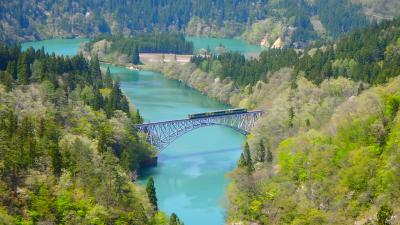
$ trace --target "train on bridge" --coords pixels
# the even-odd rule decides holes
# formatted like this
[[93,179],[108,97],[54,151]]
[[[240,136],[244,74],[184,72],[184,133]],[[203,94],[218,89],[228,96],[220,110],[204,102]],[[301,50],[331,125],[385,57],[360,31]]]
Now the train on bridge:
[[217,111],[201,113],[189,114],[188,117],[190,119],[196,119],[209,117],[220,116],[236,114],[243,113],[247,113],[247,109],[243,108],[237,108],[235,109],[221,110]]

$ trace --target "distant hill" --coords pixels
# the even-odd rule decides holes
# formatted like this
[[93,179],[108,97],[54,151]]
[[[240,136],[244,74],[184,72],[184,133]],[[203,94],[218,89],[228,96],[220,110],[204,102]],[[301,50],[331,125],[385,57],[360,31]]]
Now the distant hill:
[[[77,0],[54,1],[50,0],[28,0],[24,1],[2,1],[0,8],[0,40],[8,42],[42,39],[57,37],[73,37],[80,36],[91,37],[105,33],[131,35],[138,32],[163,31],[180,31],[190,35],[194,35],[226,37],[235,37],[240,36],[254,43],[260,43],[263,39],[265,47],[272,46],[277,39],[281,38],[285,46],[301,46],[313,40],[335,37],[354,28],[364,26],[368,23],[369,18],[378,20],[395,16],[400,6],[393,0],[339,0],[335,1],[327,0],[282,0],[278,1],[258,0],[234,0],[230,1],[218,0],[155,0],[151,1],[133,0],[95,0],[91,1]],[[384,5],[378,4],[384,1]]]
[[400,1],[396,0],[353,0],[353,2],[362,4],[364,14],[371,18],[380,20],[383,19],[390,19],[395,17],[399,15],[400,3]]

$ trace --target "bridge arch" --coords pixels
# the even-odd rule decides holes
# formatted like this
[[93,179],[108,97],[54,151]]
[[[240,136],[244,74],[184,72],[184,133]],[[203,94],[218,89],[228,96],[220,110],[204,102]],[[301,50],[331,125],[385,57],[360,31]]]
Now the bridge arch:
[[139,131],[146,134],[147,141],[161,151],[167,147],[171,143],[183,135],[189,132],[202,127],[213,126],[223,126],[228,127],[235,130],[244,135],[249,134],[251,129],[254,127],[256,121],[262,116],[263,112],[261,111],[252,111],[250,112],[246,112],[234,114],[227,115],[215,116],[192,119],[173,120],[161,122],[140,124],[136,125]]

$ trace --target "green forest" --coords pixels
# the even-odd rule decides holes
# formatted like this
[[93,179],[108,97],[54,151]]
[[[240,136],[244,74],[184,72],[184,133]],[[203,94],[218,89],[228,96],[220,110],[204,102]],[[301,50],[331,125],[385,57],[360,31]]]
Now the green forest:
[[[135,129],[134,124],[142,122],[140,115],[132,106],[121,91],[118,80],[112,81],[109,70],[102,72],[96,55],[89,62],[81,55],[70,57],[57,56],[45,53],[44,49],[21,51],[19,46],[0,46],[0,133],[0,224],[94,224],[167,224],[169,219],[163,212],[159,212],[154,199],[155,189],[146,192],[134,183],[143,162],[155,156],[156,152]],[[174,213],[171,218],[175,225],[181,223]]]
[[96,1],[69,0],[60,2],[47,0],[36,4],[33,0],[27,1],[13,1],[3,2],[0,14],[0,19],[5,23],[0,27],[1,33],[1,40],[8,42],[23,40],[34,40],[55,37],[74,37],[78,36],[93,37],[100,34],[129,35],[134,35],[138,32],[151,32],[155,31],[182,32],[192,35],[197,35],[233,37],[239,36],[253,24],[266,19],[271,19],[275,21],[280,21],[283,25],[282,30],[293,30],[282,35],[291,38],[291,43],[295,45],[303,45],[322,36],[316,32],[311,22],[312,17],[319,18],[329,37],[336,37],[355,28],[367,25],[369,22],[363,12],[362,4],[347,0],[334,1],[324,0],[311,1],[285,0],[276,1],[268,0],[235,0],[231,1],[215,0],[180,0],[168,1],[164,0],[148,1],[137,0],[127,1],[116,0]]
[[190,64],[179,66],[174,64],[154,65],[154,70],[160,71],[170,78],[179,80],[204,93],[236,107],[265,110],[265,115],[257,123],[243,145],[243,150],[236,167],[228,176],[232,179],[227,192],[227,224],[378,224],[398,224],[400,189],[399,151],[400,91],[399,66],[400,20],[396,19],[350,32],[334,42],[316,43],[301,51],[290,49],[273,49],[262,52],[258,59],[248,59],[239,53],[227,52],[219,55],[195,56]]
[[[160,93],[188,97],[171,99],[177,105],[196,104],[197,108],[216,108],[219,104],[212,102],[190,89],[183,91],[177,88],[194,88],[209,97],[236,108],[265,111],[245,138],[239,158],[229,168],[227,187],[221,175],[219,187],[226,187],[225,196],[216,206],[227,225],[259,225],[280,224],[303,225],[347,224],[366,225],[400,225],[400,16],[400,3],[396,0],[109,0],[40,0],[1,1],[0,8],[0,225],[88,224],[99,225],[184,225],[176,213],[167,214],[164,210],[189,208],[199,212],[223,191],[212,188],[211,195],[197,195],[160,185],[157,171],[140,186],[138,182],[139,177],[148,173],[143,169],[156,159],[159,152],[135,126],[144,122],[140,112],[122,91],[120,80],[104,62],[111,64],[132,82],[150,88],[141,92],[124,82],[145,104],[175,110]],[[267,48],[258,55],[226,51],[220,43],[218,54],[203,49],[194,57],[194,43],[185,40],[185,36],[241,38]],[[62,56],[30,47],[23,51],[19,43],[31,40],[78,37],[90,39],[75,56]],[[191,176],[216,177],[213,164],[206,160],[202,163],[213,173],[201,174],[200,162],[184,159],[214,152],[187,152],[183,155],[173,155],[165,158],[197,164],[195,169],[181,170]],[[188,182],[180,177],[173,179],[167,176],[166,183],[200,192],[206,189],[205,182]],[[161,53],[153,61],[142,58],[146,65],[141,65],[139,53]],[[173,83],[149,71],[155,71],[180,82]],[[179,192],[177,196],[167,196],[168,191]],[[188,55],[184,60],[178,60],[177,54]],[[220,149],[217,153],[229,153],[231,149]],[[178,207],[163,208],[172,203]],[[168,53],[172,60],[163,60]],[[197,219],[192,214],[184,218]],[[277,47],[271,44],[278,42],[282,44]],[[158,187],[163,188],[157,196]]]
[[[175,54],[193,54],[193,43],[185,40],[184,35],[179,33],[167,33],[144,33],[135,35],[131,37],[104,35],[99,36],[91,40],[84,45],[84,50],[88,52],[98,51],[100,47],[103,53],[107,55],[112,55],[114,54],[119,55],[124,54],[128,57],[130,62],[134,64],[140,64],[139,53],[152,53]],[[99,43],[103,43],[103,46],[94,46]]]
[[317,84],[321,84],[325,79],[334,78],[341,76],[371,84],[380,84],[385,82],[390,78],[400,73],[400,60],[398,52],[400,45],[400,19],[395,20],[384,22],[351,32],[345,35],[336,42],[324,44],[319,43],[312,45],[300,52],[290,48],[284,49],[272,49],[263,51],[257,59],[247,59],[239,53],[231,52],[224,53],[220,55],[211,55],[210,57],[196,56],[191,60],[197,67],[206,72],[212,72],[217,75],[222,79],[229,77],[234,80],[238,86],[255,85],[259,80],[266,81],[265,74],[269,74],[275,72],[284,67],[293,67],[295,71],[295,76],[303,76]]
[[[230,203],[228,221],[244,221],[259,224],[373,224],[384,225],[397,224],[398,220],[391,217],[399,213],[399,177],[400,171],[398,166],[400,157],[399,149],[400,115],[400,80],[397,78],[384,85],[374,87],[356,96],[357,90],[355,85],[339,78],[335,84],[326,82],[319,88],[302,80],[297,81],[298,89],[292,90],[291,99],[282,94],[274,100],[287,103],[286,112],[278,111],[283,106],[271,105],[269,117],[260,122],[260,128],[248,139],[250,146],[246,144],[237,168],[230,176],[233,180],[228,192]],[[350,88],[344,84],[353,85],[352,91],[353,97],[346,101]],[[337,105],[328,102],[333,100],[337,101]],[[277,125],[281,126],[282,130],[277,131]],[[333,111],[329,111],[327,107],[334,107]]]

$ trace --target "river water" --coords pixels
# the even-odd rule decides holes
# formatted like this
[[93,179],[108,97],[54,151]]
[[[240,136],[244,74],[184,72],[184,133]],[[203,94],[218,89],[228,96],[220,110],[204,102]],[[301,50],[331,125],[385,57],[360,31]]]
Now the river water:
[[[228,128],[216,126],[201,128],[188,133],[179,138],[160,153],[157,167],[144,171],[140,183],[145,184],[148,175],[154,177],[158,200],[159,208],[169,214],[175,212],[188,225],[219,225],[224,224],[224,193],[229,180],[225,174],[234,168],[241,152],[241,146],[246,137]],[[147,71],[132,71],[122,67],[110,66],[112,77],[120,77],[122,90],[132,101],[140,111],[146,123],[166,120],[187,118],[187,114],[192,113],[209,111],[230,108],[228,106],[205,96],[195,90],[184,85],[177,81],[169,80],[160,74]],[[46,51],[66,55],[75,55],[80,44],[88,39],[53,39],[44,41],[32,42],[22,44],[22,48],[25,49],[30,46],[37,48],[44,46]],[[221,43],[228,49],[244,52],[258,52],[259,47],[249,45],[245,42],[239,40],[207,38],[191,38],[197,49],[207,46],[214,48]]]

